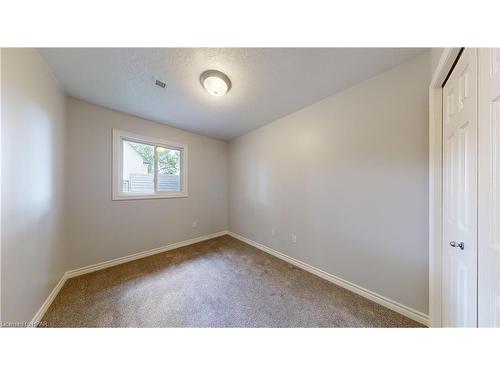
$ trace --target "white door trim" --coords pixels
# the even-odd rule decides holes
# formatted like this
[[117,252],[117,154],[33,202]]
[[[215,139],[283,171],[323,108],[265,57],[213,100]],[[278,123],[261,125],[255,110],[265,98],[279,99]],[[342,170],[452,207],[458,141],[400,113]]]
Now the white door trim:
[[431,327],[442,327],[442,316],[441,314],[442,302],[442,183],[442,86],[456,59],[460,51],[460,48],[445,48],[441,56],[437,66],[433,74],[429,90],[429,318]]

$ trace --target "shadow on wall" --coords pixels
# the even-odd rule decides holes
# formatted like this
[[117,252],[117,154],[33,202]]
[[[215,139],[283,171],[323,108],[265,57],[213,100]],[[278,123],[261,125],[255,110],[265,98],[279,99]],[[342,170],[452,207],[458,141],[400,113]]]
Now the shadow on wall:
[[30,321],[61,277],[64,265],[63,250],[64,170],[65,166],[64,155],[65,126],[64,119],[64,97],[48,68],[35,49],[2,49],[2,187],[3,191],[2,216],[2,321]]

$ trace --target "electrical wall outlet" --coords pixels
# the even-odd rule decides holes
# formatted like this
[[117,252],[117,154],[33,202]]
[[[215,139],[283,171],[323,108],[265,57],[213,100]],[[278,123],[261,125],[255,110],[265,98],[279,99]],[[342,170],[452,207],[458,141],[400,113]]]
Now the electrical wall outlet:
[[291,238],[292,243],[296,243],[297,241],[296,235],[294,233],[293,235],[292,233]]
[[193,221],[192,224],[192,228],[196,228],[197,226],[197,221]]
[[276,233],[275,229],[272,229],[271,231],[271,235],[274,236],[276,235]]

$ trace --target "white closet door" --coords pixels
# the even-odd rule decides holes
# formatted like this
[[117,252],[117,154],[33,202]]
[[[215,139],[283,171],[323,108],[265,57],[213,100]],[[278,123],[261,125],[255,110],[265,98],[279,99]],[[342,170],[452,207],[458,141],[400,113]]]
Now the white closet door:
[[479,85],[479,237],[479,297],[478,301],[479,313],[479,326],[486,327],[500,327],[500,321],[500,49],[480,49]]
[[477,327],[477,321],[477,49],[465,49],[443,89],[443,242],[443,325],[447,327]]

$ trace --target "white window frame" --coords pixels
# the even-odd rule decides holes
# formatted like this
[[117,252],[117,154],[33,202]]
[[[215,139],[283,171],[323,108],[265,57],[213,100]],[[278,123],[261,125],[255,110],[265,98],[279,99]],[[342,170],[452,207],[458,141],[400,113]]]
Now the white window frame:
[[[188,146],[183,144],[136,134],[117,129],[113,129],[113,155],[112,178],[112,200],[162,199],[167,198],[179,198],[188,197]],[[154,185],[155,192],[149,193],[144,193],[122,192],[123,156],[123,140],[128,140],[141,143],[149,144],[156,147],[163,147],[165,148],[179,150],[181,154],[180,161],[180,172],[181,192],[156,192],[157,187],[156,185],[157,177],[157,167],[153,168],[155,172]]]

